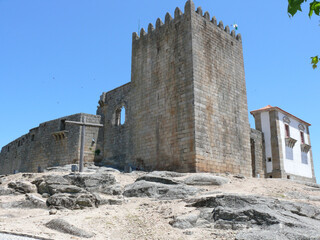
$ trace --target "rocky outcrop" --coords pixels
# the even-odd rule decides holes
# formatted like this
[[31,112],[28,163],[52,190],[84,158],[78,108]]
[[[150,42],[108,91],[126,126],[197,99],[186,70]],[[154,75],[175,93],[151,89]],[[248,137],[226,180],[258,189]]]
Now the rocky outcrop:
[[127,197],[147,197],[159,199],[170,199],[168,200],[177,199],[184,199],[194,195],[201,191],[200,189],[188,186],[181,184],[174,185],[170,184],[166,184],[154,182],[150,182],[142,180],[126,186],[123,195]]
[[107,186],[99,186],[99,193],[101,193],[109,195],[122,195],[123,191],[123,189],[120,184],[113,184],[115,185]]
[[32,203],[34,207],[39,208],[44,208],[48,207],[46,205],[46,201],[41,198],[38,197],[32,194],[26,194],[25,197],[26,200]]
[[72,185],[75,185],[81,188],[85,189],[90,192],[98,192],[103,191],[103,189],[112,185],[116,183],[115,177],[111,174],[107,173],[94,173],[90,174],[84,174],[68,175],[63,177],[68,180]]
[[100,203],[100,198],[97,193],[101,193],[113,195],[121,194],[122,190],[119,185],[115,185],[116,181],[113,175],[104,171],[100,172],[79,174],[71,174],[62,176],[60,175],[48,175],[42,178],[39,178],[32,182],[37,186],[38,194],[46,195],[47,199],[46,203],[48,207],[53,207],[59,209],[63,208],[74,209],[81,209],[87,207],[98,207]]
[[67,208],[72,210],[77,209],[82,209],[88,207],[98,207],[99,205],[99,201],[96,195],[89,193],[67,194],[69,193],[58,193],[51,196],[47,199],[46,203],[48,207],[53,207],[57,209]]
[[[56,215],[60,217],[71,211],[58,211],[65,208],[72,210],[101,207],[102,211],[107,217],[98,214],[99,210],[90,209],[87,213],[95,212],[102,220],[109,217],[108,222],[120,213],[118,224],[123,221],[134,229],[145,227],[147,222],[154,221],[156,217],[167,230],[186,235],[192,235],[196,238],[200,237],[195,234],[205,234],[205,238],[221,239],[258,240],[277,239],[281,240],[320,239],[320,209],[310,204],[304,203],[313,201],[315,205],[319,205],[319,195],[313,191],[320,189],[317,184],[310,184],[293,182],[277,180],[280,187],[273,188],[273,183],[268,180],[256,180],[237,176],[222,177],[206,173],[197,173],[181,174],[173,172],[156,172],[144,173],[140,171],[129,173],[116,173],[106,168],[91,168],[86,173],[77,174],[46,173],[32,181],[37,175],[23,174],[6,177],[0,189],[1,202],[0,207],[3,210],[10,208],[20,208],[26,211],[34,209],[38,212],[43,211],[51,219]],[[265,187],[273,192],[263,192],[267,197],[247,195],[228,194],[224,191],[233,191],[232,184],[235,184],[234,192],[243,184],[251,185],[252,193],[258,184],[261,189]],[[58,219],[56,223],[47,224],[58,231],[79,236],[77,228]],[[275,193],[288,201],[280,200],[267,196]],[[95,219],[90,215],[91,220],[87,222],[95,225]],[[224,184],[230,184],[230,187],[218,187]],[[90,232],[88,236],[81,233],[81,237],[93,236]],[[91,228],[87,230],[100,234]],[[115,176],[122,181],[117,182]],[[21,194],[25,192],[25,200]],[[114,224],[109,224],[110,230]],[[248,186],[240,190],[245,191]],[[101,205],[113,205],[103,207]],[[282,182],[285,187],[281,187]],[[39,194],[35,193],[35,189]]]
[[[257,196],[225,195],[219,195],[212,197],[206,197],[194,200],[194,203],[187,206],[197,208],[197,214],[176,217],[169,223],[174,227],[183,228],[181,229],[196,227],[206,225],[217,229],[232,230],[246,230],[238,235],[237,239],[320,239],[320,232],[317,230],[320,229],[320,209],[304,203],[296,203],[285,201],[281,201],[271,198],[265,198]],[[277,236],[277,238],[269,238],[269,236]],[[264,234],[260,235],[263,229]],[[285,238],[289,234],[290,238]],[[248,229],[254,229],[249,232]],[[259,231],[256,230],[258,227]]]
[[37,190],[36,186],[33,184],[29,182],[23,181],[15,181],[17,182],[12,182],[8,183],[8,188],[14,189],[16,192],[24,194],[27,193],[35,193]]

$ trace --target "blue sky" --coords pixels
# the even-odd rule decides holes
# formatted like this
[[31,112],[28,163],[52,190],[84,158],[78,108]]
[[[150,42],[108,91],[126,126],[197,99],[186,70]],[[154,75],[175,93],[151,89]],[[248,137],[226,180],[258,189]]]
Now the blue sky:
[[[164,0],[160,1],[140,0],[124,0],[120,1],[100,0],[56,0],[52,1],[34,0],[0,0],[0,148],[45,121],[80,112],[95,114],[97,103],[102,92],[111,90],[130,81],[131,69],[131,40],[132,32],[137,31],[139,26],[147,29],[149,22],[154,24],[159,16],[163,21],[167,11],[174,15],[175,6],[184,9],[185,0]],[[244,0],[214,1],[210,0],[194,0],[196,7],[201,6],[204,12],[209,11],[211,15],[229,25],[236,23],[240,26],[238,32],[242,33],[249,111],[269,105],[277,106],[311,123],[311,140],[317,179],[320,180],[320,115],[319,110],[320,69],[312,70],[309,57],[320,54],[319,40],[320,34],[319,17],[315,16],[310,20],[307,16],[307,5],[304,6],[304,13],[299,13],[293,18],[287,17],[287,0],[254,1]],[[250,125],[254,128],[254,120],[250,115]]]

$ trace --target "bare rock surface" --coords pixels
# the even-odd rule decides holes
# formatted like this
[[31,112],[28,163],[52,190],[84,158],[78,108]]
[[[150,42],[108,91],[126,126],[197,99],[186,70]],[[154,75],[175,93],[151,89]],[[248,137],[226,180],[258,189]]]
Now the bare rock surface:
[[126,197],[148,197],[160,199],[182,199],[187,198],[196,194],[200,191],[200,189],[180,184],[178,185],[166,184],[154,182],[144,181],[146,180],[141,180],[126,186],[123,195]]
[[68,180],[71,184],[85,189],[91,192],[98,192],[105,187],[108,186],[112,185],[116,183],[115,177],[111,174],[103,172],[102,173],[82,174],[67,175],[63,177]]
[[[183,174],[174,172],[158,171],[148,173],[141,171],[134,171],[130,173],[125,173],[109,168],[92,166],[88,166],[84,173],[70,173],[70,166],[41,173],[20,173],[3,177],[0,193],[0,228],[4,231],[52,239],[64,239],[68,240],[85,238],[46,227],[46,224],[55,218],[62,219],[80,229],[93,234],[92,239],[129,240],[135,239],[184,240],[216,239],[220,240],[241,239],[278,239],[282,240],[319,239],[319,225],[320,193],[318,185],[279,179],[256,179],[228,174],[188,173]],[[21,182],[36,186],[37,192],[22,194],[13,188],[6,188],[10,182],[16,183]],[[225,184],[219,185],[212,185],[214,180],[223,178]],[[185,184],[188,178],[192,185]]]
[[161,177],[166,178],[170,178],[183,177],[187,175],[186,173],[181,173],[169,171],[152,171],[154,172],[150,172],[149,175]]
[[97,192],[109,195],[122,195],[123,191],[123,189],[121,185],[119,184],[113,184],[115,185],[105,186],[100,186],[98,187],[99,191]]
[[87,238],[91,238],[95,235],[94,234],[83,230],[73,225],[62,219],[54,219],[45,224],[48,228],[56,230],[63,233],[69,234],[80,237]]
[[67,208],[68,209],[82,209],[86,207],[98,207],[100,203],[99,198],[100,198],[96,193],[102,192],[112,195],[118,195],[122,193],[122,189],[119,185],[115,185],[116,181],[114,176],[107,171],[92,172],[78,174],[58,175],[47,175],[41,178],[36,178],[33,182],[37,187],[38,193],[47,198],[46,202],[47,206],[51,208],[53,207],[59,209]]
[[165,177],[161,177],[156,175],[150,174],[148,174],[137,178],[136,181],[140,181],[144,180],[144,181],[160,183],[164,184],[175,185],[179,184],[179,182],[175,181],[172,179]]
[[32,203],[34,207],[40,208],[44,208],[48,207],[46,205],[46,201],[43,199],[32,194],[26,194],[25,197],[26,200],[31,202]]
[[18,181],[14,182],[15,181],[8,183],[8,188],[12,188],[13,189],[17,192],[22,193],[35,193],[37,190],[36,186],[33,184],[29,182],[23,181]]
[[281,226],[275,226],[265,230],[266,229],[248,231],[244,231],[238,234],[235,239],[238,240],[318,240],[320,239],[318,230],[313,230],[301,228],[295,228],[279,225]]
[[43,208],[47,208],[46,203],[45,201],[37,197],[30,194],[25,195],[25,199],[22,199],[20,200],[0,203],[0,209],[15,209],[13,208],[20,209],[26,209]]
[[73,209],[82,209],[86,207],[98,207],[99,205],[99,201],[96,195],[89,193],[80,193],[76,194],[62,193],[58,193],[49,197],[46,201],[47,206],[50,207],[54,207],[58,209],[64,209],[62,208]]
[[8,188],[0,187],[0,196],[9,195],[17,193],[16,192],[14,189],[10,188]]
[[224,177],[216,176],[209,174],[204,173],[202,174],[198,174],[192,175],[184,180],[184,183],[188,185],[221,185],[229,183],[229,179]]
[[[257,196],[231,195],[219,195],[212,197],[205,197],[197,200],[188,207],[196,207],[202,213],[176,217],[171,223],[172,226],[184,229],[199,226],[205,224],[213,228],[228,230],[248,230],[238,235],[236,239],[320,239],[320,209],[316,207],[303,203],[294,203],[285,201],[281,201],[271,198],[265,198]],[[258,229],[265,231],[262,235]],[[249,232],[248,229],[255,229]]]

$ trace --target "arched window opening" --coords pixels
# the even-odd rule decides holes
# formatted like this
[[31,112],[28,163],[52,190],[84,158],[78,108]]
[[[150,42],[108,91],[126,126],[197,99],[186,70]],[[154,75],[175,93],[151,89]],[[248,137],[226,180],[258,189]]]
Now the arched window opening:
[[115,117],[115,125],[118,126],[125,124],[126,118],[126,110],[124,106],[121,108],[116,110]]
[[120,124],[123,125],[125,123],[126,119],[126,111],[125,107],[122,107],[121,110],[120,120]]

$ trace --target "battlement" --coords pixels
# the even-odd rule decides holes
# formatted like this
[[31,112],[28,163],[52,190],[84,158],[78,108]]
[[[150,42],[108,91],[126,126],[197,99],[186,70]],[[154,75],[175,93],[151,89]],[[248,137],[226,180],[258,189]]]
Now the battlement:
[[240,42],[242,41],[242,38],[240,33],[236,34],[235,29],[230,32],[230,28],[228,25],[224,27],[224,22],[220,20],[218,24],[216,17],[214,15],[211,20],[210,18],[210,14],[207,10],[203,15],[203,9],[199,6],[195,11],[195,6],[193,2],[193,0],[188,0],[185,5],[185,13],[184,13],[177,7],[174,12],[174,19],[168,11],[165,16],[165,22],[163,23],[160,17],[156,21],[156,27],[151,23],[149,23],[148,28],[148,32],[146,32],[144,28],[141,28],[140,32],[140,36],[137,32],[133,32],[132,37],[133,41],[138,41],[141,39],[146,38],[151,35],[158,32],[163,29],[167,28],[171,25],[175,25],[178,22],[185,18],[186,20],[189,15],[190,17],[193,12],[197,13],[196,14],[196,15],[202,17],[212,24]]

